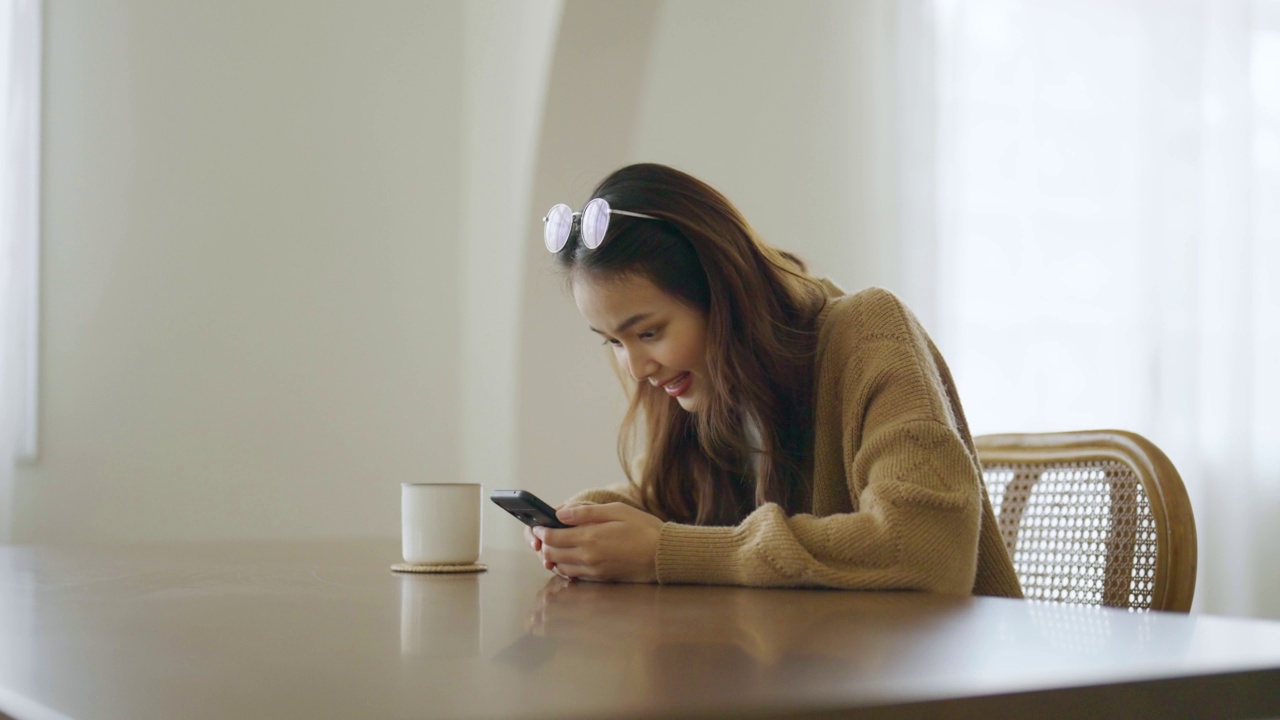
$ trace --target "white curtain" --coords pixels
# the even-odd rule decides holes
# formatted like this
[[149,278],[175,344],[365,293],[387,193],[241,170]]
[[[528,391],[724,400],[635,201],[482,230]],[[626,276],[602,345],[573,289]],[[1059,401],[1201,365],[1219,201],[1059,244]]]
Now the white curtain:
[[0,0],[0,543],[10,540],[13,502],[13,474],[15,458],[34,459],[36,451],[36,377],[39,213],[40,103],[42,3],[38,0]]
[[1160,445],[1180,468],[1192,501],[1200,539],[1196,611],[1280,618],[1280,0],[930,0],[902,4],[900,45],[903,224],[909,299],[921,306],[953,368],[975,433],[1120,427],[1137,431]]

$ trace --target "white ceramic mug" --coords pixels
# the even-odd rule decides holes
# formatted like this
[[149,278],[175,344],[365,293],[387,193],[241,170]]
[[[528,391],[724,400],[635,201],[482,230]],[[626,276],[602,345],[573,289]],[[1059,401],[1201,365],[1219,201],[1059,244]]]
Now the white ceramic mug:
[[416,564],[468,564],[478,561],[481,544],[481,485],[476,483],[402,483],[402,552],[405,562]]

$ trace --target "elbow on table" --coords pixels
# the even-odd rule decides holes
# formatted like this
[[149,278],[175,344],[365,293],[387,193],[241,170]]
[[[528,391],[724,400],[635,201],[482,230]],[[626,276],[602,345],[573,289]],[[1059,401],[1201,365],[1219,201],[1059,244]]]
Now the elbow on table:
[[922,578],[919,590],[934,593],[952,595],[969,595],[973,593],[973,588],[977,572],[967,573],[949,573],[945,575],[932,575],[926,578]]
[[916,590],[943,594],[962,595],[972,594],[977,572],[978,543],[976,533],[971,542],[967,542],[968,538],[954,538],[946,542],[916,543],[914,547],[905,550],[903,554],[904,567]]

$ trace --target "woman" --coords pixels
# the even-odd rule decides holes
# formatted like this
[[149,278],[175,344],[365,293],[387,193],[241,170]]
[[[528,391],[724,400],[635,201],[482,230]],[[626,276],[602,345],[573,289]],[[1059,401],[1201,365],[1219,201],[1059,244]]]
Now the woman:
[[[632,378],[630,408],[623,423],[618,449],[630,482],[577,495],[557,510],[567,529],[534,528],[526,537],[547,568],[566,578],[613,581],[922,590],[1022,597],[984,488],[972,441],[946,364],[912,314],[891,294],[877,288],[846,296],[830,282],[809,278],[799,260],[762,242],[726,197],[695,178],[662,165],[643,164],[622,168],[604,180],[580,215],[559,204],[545,218],[545,240],[566,272],[578,309]],[[643,459],[633,453],[637,434],[643,442]]]

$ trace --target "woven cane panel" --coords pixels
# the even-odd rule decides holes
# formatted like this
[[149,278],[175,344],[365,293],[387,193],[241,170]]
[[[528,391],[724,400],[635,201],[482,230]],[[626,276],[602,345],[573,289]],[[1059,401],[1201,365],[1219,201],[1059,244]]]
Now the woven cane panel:
[[1147,609],[1152,605],[1157,549],[1156,528],[1144,487],[1130,468],[1118,461],[1046,465],[1036,464],[987,464],[983,473],[1003,537],[1027,597],[1041,600]]

